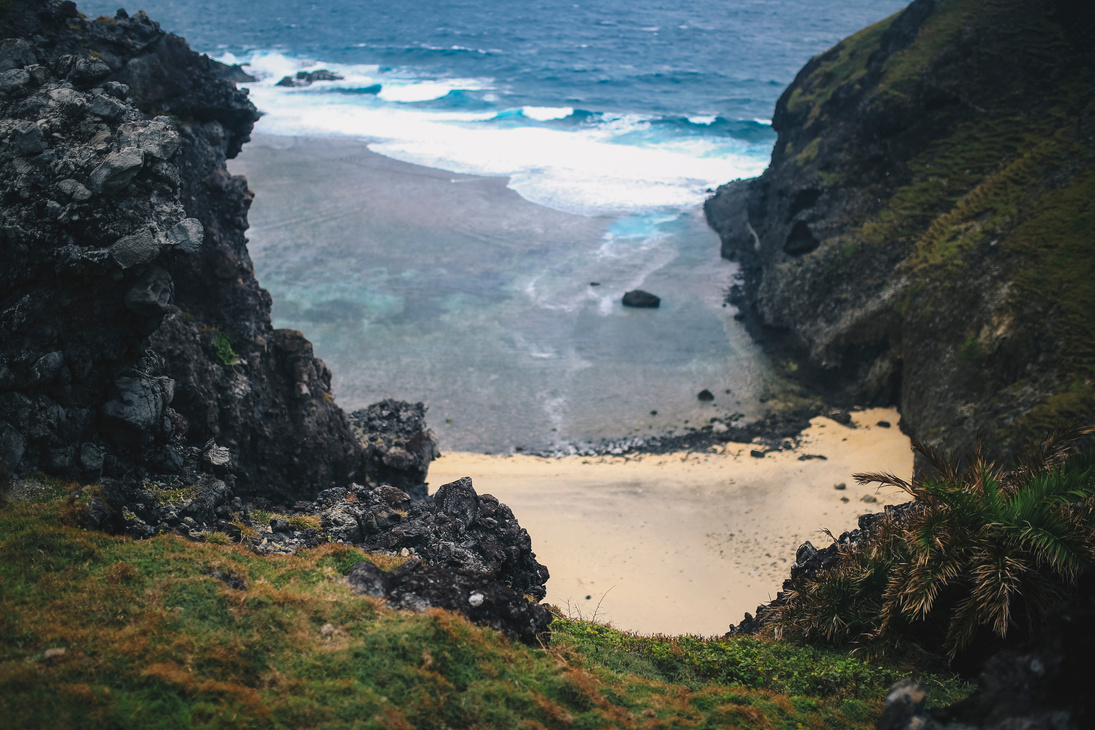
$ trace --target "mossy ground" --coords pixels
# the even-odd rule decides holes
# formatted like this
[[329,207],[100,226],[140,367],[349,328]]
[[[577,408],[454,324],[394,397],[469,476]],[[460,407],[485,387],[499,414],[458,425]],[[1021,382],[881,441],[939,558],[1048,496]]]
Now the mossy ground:
[[[557,618],[550,647],[532,649],[445,611],[406,614],[353,594],[340,579],[358,561],[371,558],[351,546],[327,545],[295,556],[259,557],[238,546],[191,542],[173,535],[138,542],[72,527],[80,508],[66,500],[67,486],[55,483],[35,500],[8,504],[0,513],[0,715],[10,727],[418,727],[539,728],[668,727],[849,728],[873,726],[888,687],[907,668],[873,666],[844,654],[750,639],[714,640],[633,636],[593,623]],[[951,700],[964,690],[957,682],[928,677]],[[388,569],[393,560],[370,556]]]

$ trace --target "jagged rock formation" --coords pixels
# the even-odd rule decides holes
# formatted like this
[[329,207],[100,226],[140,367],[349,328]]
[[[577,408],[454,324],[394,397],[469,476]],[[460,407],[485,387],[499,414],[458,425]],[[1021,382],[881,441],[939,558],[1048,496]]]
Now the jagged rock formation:
[[358,487],[324,492],[320,500],[329,506],[324,512],[324,525],[342,533],[344,540],[372,551],[383,550],[414,555],[413,561],[392,574],[384,574],[368,563],[359,564],[348,578],[358,592],[388,599],[391,605],[419,611],[432,606],[462,612],[473,620],[503,630],[531,644],[543,637],[551,620],[548,610],[537,603],[546,596],[547,569],[535,560],[529,535],[518,523],[509,508],[490,495],[477,495],[469,477],[441,486],[432,498],[411,503],[407,494],[390,487],[368,492]]
[[747,280],[735,297],[756,332],[800,359],[799,374],[852,403],[899,403],[903,427],[922,440],[958,453],[970,447],[980,426],[1006,454],[1061,423],[1090,421],[1095,409],[1095,246],[1089,201],[1095,196],[1095,83],[1095,12],[1090,4],[1064,0],[1044,4],[1033,0],[916,0],[907,9],[851,37],[809,62],[778,101],[772,122],[779,135],[768,170],[759,178],[725,184],[706,205],[707,218],[722,239],[723,256],[742,260]]
[[224,160],[238,153],[258,115],[244,94],[222,78],[224,67],[191,51],[182,38],[165,33],[142,13],[90,20],[80,15],[72,2],[12,0],[0,13],[0,137],[0,384],[0,457],[13,472],[35,470],[81,479],[180,473],[214,440],[227,451],[237,494],[289,502],[366,475],[364,452],[330,393],[330,374],[301,333],[271,328],[269,295],[255,281],[244,234],[251,194],[244,179],[227,174]]
[[411,404],[391,399],[386,399],[350,414],[349,418],[352,430],[366,451],[366,467],[372,479],[401,489],[417,501],[427,497],[426,478],[429,464],[440,455],[436,438],[425,422],[426,407],[423,403]]
[[[143,13],[88,20],[70,2],[11,0],[0,12],[0,142],[0,477],[37,470],[94,484],[80,488],[88,526],[144,538],[168,530],[193,538],[244,541],[259,553],[289,553],[330,539],[417,556],[396,574],[381,576],[385,595],[396,607],[445,607],[534,643],[551,619],[541,600],[548,573],[535,559],[528,534],[495,498],[476,494],[468,479],[442,488],[433,500],[426,499],[426,471],[438,448],[421,405],[386,400],[353,416],[364,447],[330,393],[331,375],[300,332],[271,328],[269,295],[255,280],[244,237],[251,194],[244,179],[229,175],[224,164],[247,140],[258,113],[230,80],[231,70],[191,51],[183,39],[163,32]],[[292,513],[257,526],[251,517],[272,504],[293,505]]]

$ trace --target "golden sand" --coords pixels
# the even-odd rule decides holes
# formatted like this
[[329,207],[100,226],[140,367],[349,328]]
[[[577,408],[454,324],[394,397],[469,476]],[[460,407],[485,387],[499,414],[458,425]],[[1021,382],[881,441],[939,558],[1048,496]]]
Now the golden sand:
[[[820,416],[814,419],[797,449],[754,458],[750,444],[724,444],[705,452],[626,457],[581,457],[549,458],[447,453],[430,467],[432,487],[470,475],[479,494],[491,493],[509,506],[532,537],[534,551],[551,572],[547,600],[572,615],[606,621],[619,628],[646,633],[718,635],[778,592],[800,543],[810,539],[819,548],[830,541],[818,531],[826,527],[837,535],[856,526],[856,517],[906,500],[901,490],[858,486],[851,477],[855,472],[887,470],[904,477],[911,476],[913,459],[909,441],[896,426],[899,416],[893,409],[874,409],[853,414],[854,429]],[[825,459],[799,460],[803,455],[822,455]],[[891,428],[878,427],[879,420],[893,423]]]

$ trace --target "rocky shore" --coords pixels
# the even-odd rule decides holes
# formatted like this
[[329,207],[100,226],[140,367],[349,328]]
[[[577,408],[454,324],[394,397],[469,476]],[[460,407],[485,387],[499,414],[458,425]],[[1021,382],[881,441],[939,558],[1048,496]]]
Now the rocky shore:
[[[532,642],[547,627],[547,612],[524,597],[541,598],[548,571],[536,562],[529,539],[506,508],[463,481],[426,500],[425,472],[438,451],[420,405],[387,401],[347,417],[333,400],[330,372],[300,332],[272,328],[269,295],[255,280],[245,237],[251,195],[245,179],[228,173],[225,162],[239,153],[259,115],[231,78],[232,70],[190,50],[183,39],[163,31],[142,12],[88,20],[72,2],[13,0],[0,9],[0,407],[0,482],[35,472],[94,486],[73,492],[87,507],[89,525],[142,538],[168,530],[203,540],[213,535],[246,542],[259,552],[286,552],[328,540],[430,556],[430,566],[407,566],[383,588],[406,606],[444,605]],[[481,598],[468,603],[465,588]]]
[[782,361],[794,363],[787,373],[845,405],[897,404],[908,434],[957,454],[971,447],[980,428],[1006,457],[1056,426],[1087,423],[1095,409],[1091,370],[1092,259],[1086,202],[1092,191],[1091,34],[1095,23],[1090,7],[1064,0],[1047,4],[1020,1],[994,4],[916,0],[904,11],[854,35],[809,62],[777,102],[772,125],[779,135],[769,167],[761,177],[724,184],[704,206],[709,223],[720,234],[723,256],[741,261],[746,280],[731,293],[752,332]]

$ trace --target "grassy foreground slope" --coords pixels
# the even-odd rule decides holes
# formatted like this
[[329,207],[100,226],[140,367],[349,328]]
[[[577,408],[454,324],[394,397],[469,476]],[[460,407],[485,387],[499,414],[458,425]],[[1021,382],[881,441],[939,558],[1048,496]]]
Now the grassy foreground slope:
[[[170,534],[141,542],[80,529],[83,501],[94,489],[54,481],[43,483],[36,499],[7,504],[0,512],[0,724],[9,727],[201,727],[560,728],[647,727],[864,728],[873,726],[889,686],[907,672],[903,666],[873,666],[839,652],[746,638],[713,640],[632,636],[598,624],[557,618],[549,647],[530,648],[444,611],[399,612],[353,593],[341,578],[360,560],[371,560],[388,570],[401,560],[332,544],[294,556],[260,557],[238,546],[191,542]],[[927,677],[940,704],[965,691],[957,681]]]

